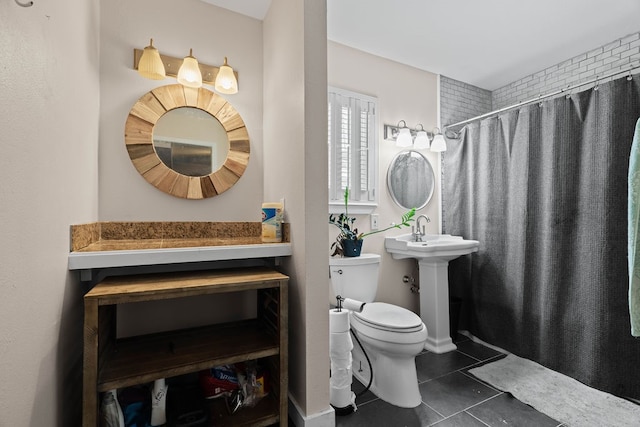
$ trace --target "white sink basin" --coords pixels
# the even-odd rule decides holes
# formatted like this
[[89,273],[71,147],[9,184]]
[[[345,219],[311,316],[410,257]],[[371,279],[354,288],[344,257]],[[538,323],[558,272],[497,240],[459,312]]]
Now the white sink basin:
[[475,240],[467,240],[459,236],[435,234],[425,234],[422,238],[422,242],[415,242],[412,233],[402,235],[389,237],[385,237],[385,249],[396,259],[411,258],[422,259],[426,259],[430,258],[445,261],[449,261],[463,255],[478,251],[479,242]]

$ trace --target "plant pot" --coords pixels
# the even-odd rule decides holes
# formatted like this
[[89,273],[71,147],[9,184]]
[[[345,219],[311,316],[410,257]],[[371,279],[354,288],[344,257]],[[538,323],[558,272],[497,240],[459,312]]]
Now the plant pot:
[[363,242],[363,240],[352,240],[342,240],[343,253],[345,257],[357,257],[361,255],[361,251]]

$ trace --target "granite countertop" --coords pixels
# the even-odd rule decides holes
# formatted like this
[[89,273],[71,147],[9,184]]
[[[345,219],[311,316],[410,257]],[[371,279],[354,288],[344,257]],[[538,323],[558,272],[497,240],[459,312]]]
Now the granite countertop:
[[243,245],[253,245],[264,244],[260,237],[239,237],[237,238],[194,238],[172,239],[130,239],[100,240],[89,245],[79,249],[74,252],[88,252],[107,251],[130,250],[158,249],[218,246]]
[[288,224],[283,224],[283,243],[262,243],[260,222],[97,222],[71,226],[71,245],[69,257],[69,270],[192,262],[287,256],[292,254]]

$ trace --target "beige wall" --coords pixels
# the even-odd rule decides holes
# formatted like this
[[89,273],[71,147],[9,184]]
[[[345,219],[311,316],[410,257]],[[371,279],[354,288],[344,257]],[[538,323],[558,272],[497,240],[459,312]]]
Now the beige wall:
[[264,163],[265,167],[264,182],[265,198],[273,201],[285,197],[285,215],[291,226],[291,236],[294,254],[283,266],[290,277],[290,395],[300,409],[303,417],[313,417],[329,409],[328,307],[326,303],[326,281],[328,266],[326,251],[328,240],[324,226],[328,213],[326,184],[327,180],[326,47],[326,3],[315,0],[273,0],[264,24]]
[[21,8],[13,1],[0,1],[0,101],[1,145],[0,168],[0,261],[0,385],[0,426],[64,426],[79,425],[81,390],[82,334],[82,289],[67,268],[70,224],[95,221],[97,217],[97,168],[99,101],[99,9],[97,0],[42,2],[37,1],[33,7]]
[[[405,120],[409,128],[421,123],[428,132],[437,125],[437,75],[376,56],[333,42],[328,43],[328,79],[329,85],[373,96],[378,97],[379,123],[378,133],[379,149],[379,205],[375,212],[379,215],[379,227],[384,228],[392,223],[398,223],[405,210],[394,203],[387,190],[386,179],[387,169],[393,158],[400,150],[394,144],[384,140],[383,124],[397,125],[400,120]],[[365,238],[363,252],[377,253],[382,255],[380,279],[377,300],[402,306],[417,312],[419,307],[419,295],[410,293],[409,286],[402,282],[402,277],[406,275],[413,276],[417,280],[417,268],[414,260],[393,260],[384,248],[384,236],[411,232],[406,228],[402,230],[395,229]],[[432,164],[436,177],[436,187],[433,198],[426,207],[416,213],[428,215],[432,221],[427,227],[428,233],[437,233],[439,221],[440,179],[440,161],[438,155],[427,150],[420,150]],[[356,224],[360,232],[368,231],[370,227],[370,215],[358,215]],[[338,230],[334,227],[328,227],[331,241],[335,238]]]
[[[262,22],[197,0],[136,0],[111,0],[102,2],[101,19],[101,104],[99,170],[99,214],[101,220],[125,221],[130,220],[229,221],[260,221],[263,173],[262,160]],[[201,62],[212,65],[221,65],[225,56],[239,74],[239,92],[234,95],[221,95],[233,104],[244,120],[251,139],[251,157],[245,173],[233,188],[216,197],[196,201],[177,198],[157,190],[142,178],[131,163],[124,145],[124,124],[130,109],[139,97],[155,87],[176,83],[175,77],[157,81],[141,78],[132,67],[133,49],[147,46],[151,37],[155,45],[163,54],[179,57],[187,55],[192,47],[194,56]]]
[[[262,87],[262,22],[197,0],[182,0],[179,5],[173,0],[109,0],[101,3],[101,88],[99,179],[99,218],[104,221],[260,221],[263,198]],[[135,169],[127,153],[124,142],[124,125],[129,111],[138,98],[155,87],[177,83],[173,77],[160,81],[144,79],[132,68],[133,49],[147,46],[150,38],[154,38],[154,44],[161,53],[177,57],[188,55],[190,47],[198,61],[211,65],[221,65],[225,56],[239,74],[239,93],[232,95],[220,95],[233,104],[244,120],[251,140],[251,151],[249,163],[244,174],[231,189],[215,197],[201,200],[190,200],[174,197],[153,187]],[[239,300],[232,295],[192,299],[187,302],[161,302],[133,307],[119,306],[118,334],[122,337],[161,329],[172,329],[211,323],[221,319],[234,320],[251,317],[253,312],[249,297]]]

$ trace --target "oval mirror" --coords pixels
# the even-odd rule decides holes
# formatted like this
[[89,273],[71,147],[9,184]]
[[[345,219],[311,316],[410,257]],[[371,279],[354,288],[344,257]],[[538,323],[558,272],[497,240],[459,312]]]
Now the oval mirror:
[[427,158],[419,152],[412,150],[406,150],[397,154],[392,161],[388,169],[387,176],[387,185],[392,198],[396,204],[403,208],[408,209],[414,208],[419,209],[423,208],[429,201],[433,195],[435,184],[435,177],[433,169]]
[[249,160],[250,146],[249,137],[244,123],[238,112],[223,98],[205,88],[190,88],[177,84],[157,88],[141,97],[131,109],[125,127],[125,144],[133,164],[144,179],[162,191],[177,197],[192,199],[201,199],[215,196],[231,188],[243,174]]

